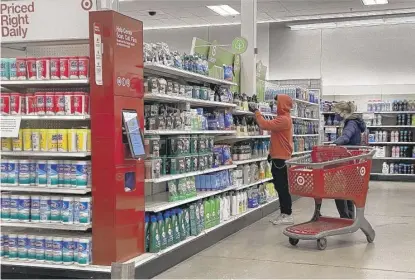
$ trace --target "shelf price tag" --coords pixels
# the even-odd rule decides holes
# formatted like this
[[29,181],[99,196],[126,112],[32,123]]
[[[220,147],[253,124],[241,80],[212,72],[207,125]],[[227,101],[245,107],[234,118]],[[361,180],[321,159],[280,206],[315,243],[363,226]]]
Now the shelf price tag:
[[337,133],[337,128],[335,127],[326,127],[325,129],[325,133]]
[[375,114],[373,113],[363,113],[362,115],[362,119],[365,120],[371,120],[375,118]]
[[21,116],[1,116],[0,118],[1,122],[0,129],[1,137],[4,138],[18,138],[19,131],[21,120]]

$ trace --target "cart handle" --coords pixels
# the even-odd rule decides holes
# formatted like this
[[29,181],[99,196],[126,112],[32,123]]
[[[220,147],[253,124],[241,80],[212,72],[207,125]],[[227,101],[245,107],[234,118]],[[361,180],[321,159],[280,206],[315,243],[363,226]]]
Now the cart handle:
[[366,154],[348,157],[346,158],[338,159],[330,161],[326,161],[321,163],[300,163],[296,162],[296,161],[309,158],[311,156],[309,155],[308,155],[288,160],[285,162],[287,166],[297,165],[298,166],[312,166],[314,170],[323,167],[327,165],[332,165],[347,162],[354,160],[364,159],[369,158],[373,158],[373,157],[376,152],[374,148],[366,146],[341,146],[350,149],[365,149],[370,150],[370,152]]

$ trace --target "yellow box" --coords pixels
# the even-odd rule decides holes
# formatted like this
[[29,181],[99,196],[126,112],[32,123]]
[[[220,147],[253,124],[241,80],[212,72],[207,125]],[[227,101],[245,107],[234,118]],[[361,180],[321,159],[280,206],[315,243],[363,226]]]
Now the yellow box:
[[76,132],[77,152],[86,152],[87,150],[87,140],[88,136],[87,129],[77,129]]
[[40,133],[39,129],[33,129],[31,130],[32,142],[32,150],[35,151],[40,151]]
[[55,129],[48,129],[47,131],[46,146],[46,150],[48,151],[52,151],[56,152],[57,150],[57,143],[58,145],[57,136],[57,130]]
[[1,138],[1,150],[4,151],[12,151],[13,146],[12,143],[12,138]]
[[89,128],[87,131],[87,152],[91,152],[91,131]]
[[47,135],[48,129],[39,129],[40,141],[40,150],[45,152],[48,151],[47,148]]
[[75,129],[67,129],[68,151],[69,152],[77,152],[77,130]]
[[57,148],[58,152],[68,152],[68,130],[66,129],[58,129],[57,132]]
[[12,138],[12,143],[13,151],[22,151],[23,145],[23,133],[22,129],[19,129],[19,134],[17,138]]
[[26,129],[22,129],[23,139],[23,151],[32,151],[32,130],[30,129],[24,128]]

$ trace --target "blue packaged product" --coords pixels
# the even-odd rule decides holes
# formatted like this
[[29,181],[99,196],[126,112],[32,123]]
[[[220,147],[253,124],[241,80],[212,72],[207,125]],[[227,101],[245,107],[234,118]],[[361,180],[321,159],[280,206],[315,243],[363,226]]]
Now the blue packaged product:
[[7,173],[8,183],[10,185],[14,185],[14,186],[18,185],[19,172],[18,169],[18,161],[14,160],[7,160],[8,164],[7,169],[8,169]]
[[230,146],[224,145],[222,149],[223,153],[222,160],[222,165],[228,165],[232,164],[232,157],[231,153]]
[[72,264],[74,261],[74,253],[75,245],[73,239],[74,238],[65,238],[67,237],[63,238],[62,249],[62,259],[64,264]]
[[27,236],[28,242],[28,255],[27,255],[29,260],[36,260],[36,236],[34,235],[29,235]]
[[47,163],[47,186],[50,187],[58,187],[59,178],[58,177],[58,161],[54,160],[48,160]]
[[18,238],[17,234],[9,234],[8,237],[8,245],[9,259],[16,259],[18,256]]
[[0,61],[1,66],[0,70],[1,80],[9,80],[10,78],[10,68],[9,59],[7,58],[1,58],[1,63]]
[[37,175],[36,180],[36,185],[39,186],[46,186],[47,184],[47,161],[43,160],[39,160],[36,164],[36,171]]
[[90,251],[91,253],[90,246],[90,239],[88,238],[80,238],[78,242],[78,264],[81,265],[88,265],[90,262]]
[[36,260],[43,261],[45,258],[45,237],[43,236],[37,236],[35,237],[36,247]]
[[74,212],[73,217],[74,223],[79,223],[79,211],[80,199],[79,197],[75,197],[74,200],[74,210],[73,210]]
[[57,196],[51,196],[50,203],[50,221],[53,222],[61,222],[61,215],[62,201],[61,197]]
[[90,224],[91,212],[91,198],[89,197],[81,197],[79,201],[79,223],[84,224]]
[[10,198],[10,219],[13,220],[18,220],[19,218],[19,214],[18,210],[19,204],[19,196],[17,195],[11,195]]
[[224,122],[224,126],[226,130],[230,130],[232,128],[234,121],[233,122],[233,117],[231,112],[226,112]]
[[31,186],[35,186],[36,185],[37,177],[37,165],[36,161],[32,160],[30,164],[29,163],[30,180],[30,184]]
[[30,164],[31,164],[30,160],[20,160],[18,166],[18,182],[20,186],[30,186]]
[[4,220],[9,220],[10,218],[10,198],[11,200],[10,194],[6,193],[2,193],[1,196],[1,219]]
[[50,202],[51,204],[50,198],[51,200],[50,196],[41,196],[40,199],[40,221],[45,222],[47,222],[51,220],[51,215]]
[[40,220],[40,196],[34,195],[32,195],[31,198],[30,216],[31,221],[34,222],[39,222]]
[[1,247],[0,256],[3,257],[7,257],[8,255],[8,235],[5,233],[1,233]]
[[77,181],[77,175],[76,166],[75,164],[71,164],[70,178],[71,182],[71,187],[76,187]]
[[1,163],[0,161],[1,175],[1,184],[8,184],[8,164],[7,160],[2,159]]
[[72,224],[74,221],[74,198],[72,197],[63,197],[62,200],[62,204],[61,215],[62,223]]
[[74,261],[76,264],[78,261],[78,250],[79,238],[73,238],[74,250],[73,262]]
[[64,161],[63,163],[64,181],[64,186],[67,187],[71,187],[72,185],[71,179],[72,175],[71,174],[72,166],[72,162],[70,161]]
[[64,161],[59,161],[58,164],[57,168],[58,170],[58,186],[60,187],[64,187],[65,185],[65,166]]
[[53,262],[56,263],[62,263],[63,257],[63,250],[62,252],[63,246],[63,238],[61,237],[53,237],[52,245],[53,247]]
[[18,250],[18,254],[17,254],[19,259],[27,259],[28,257],[28,253],[29,245],[28,238],[26,234],[18,234],[17,238]]
[[88,168],[88,162],[84,161],[78,161],[72,164],[75,166],[76,174],[76,187],[79,188],[86,188],[88,183],[88,172],[87,174]]
[[18,219],[21,221],[28,222],[30,219],[30,215],[31,201],[30,196],[26,195],[21,195],[19,196],[18,205]]
[[224,78],[225,80],[232,81],[233,77],[233,67],[231,66],[223,65],[224,74]]
[[54,261],[53,260],[53,238],[49,236],[45,237],[45,246],[44,257],[45,261],[50,262]]
[[10,58],[8,59],[9,61],[9,79],[12,80],[17,80],[16,67],[16,58]]

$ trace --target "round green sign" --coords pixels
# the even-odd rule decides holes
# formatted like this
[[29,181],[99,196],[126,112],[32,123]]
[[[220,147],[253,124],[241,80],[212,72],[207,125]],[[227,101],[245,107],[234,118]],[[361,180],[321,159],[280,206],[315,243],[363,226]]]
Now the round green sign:
[[244,53],[247,49],[248,45],[248,41],[245,38],[241,37],[236,37],[232,42],[232,49],[236,54],[240,54]]

